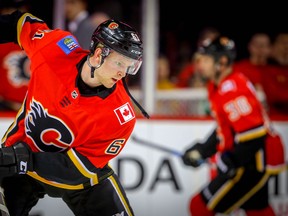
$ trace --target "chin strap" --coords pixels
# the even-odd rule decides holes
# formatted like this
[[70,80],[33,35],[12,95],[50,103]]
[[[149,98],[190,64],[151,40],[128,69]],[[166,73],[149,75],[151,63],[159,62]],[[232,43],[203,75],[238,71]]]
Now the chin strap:
[[104,60],[102,57],[101,62],[101,63],[96,66],[92,66],[90,62],[90,55],[87,55],[87,63],[91,70],[90,74],[91,72],[91,78],[94,78],[94,74],[95,70],[99,68],[102,64]]
[[124,87],[127,93],[132,100],[140,110],[144,117],[148,119],[151,117],[149,115],[144,109],[136,100],[131,94],[129,91],[126,81],[125,77],[122,79]]

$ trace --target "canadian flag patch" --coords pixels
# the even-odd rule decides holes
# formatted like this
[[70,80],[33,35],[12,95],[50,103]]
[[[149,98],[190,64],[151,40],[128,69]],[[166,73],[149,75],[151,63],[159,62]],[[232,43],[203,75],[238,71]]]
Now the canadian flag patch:
[[116,109],[114,111],[121,125],[122,125],[135,118],[135,114],[134,114],[133,110],[128,102],[127,103]]

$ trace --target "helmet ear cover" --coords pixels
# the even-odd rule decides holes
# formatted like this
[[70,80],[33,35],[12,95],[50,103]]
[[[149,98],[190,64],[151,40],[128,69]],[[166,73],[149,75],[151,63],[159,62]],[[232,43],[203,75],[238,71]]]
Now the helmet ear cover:
[[110,48],[104,46],[102,49],[102,51],[101,55],[103,58],[107,57],[110,53],[111,52]]

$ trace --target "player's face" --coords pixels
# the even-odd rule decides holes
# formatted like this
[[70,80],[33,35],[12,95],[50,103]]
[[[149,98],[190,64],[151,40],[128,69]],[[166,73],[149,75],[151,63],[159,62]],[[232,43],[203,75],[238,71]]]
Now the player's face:
[[132,75],[137,68],[138,71],[137,67],[139,67],[139,61],[126,57],[114,51],[112,51],[105,59],[101,67],[100,66],[101,71],[99,74],[99,79],[102,84],[107,88],[111,88],[118,81],[125,77],[127,73],[132,73]]
[[213,58],[211,56],[207,55],[197,54],[194,61],[195,67],[195,68],[205,79],[212,80],[216,71],[215,70],[215,62]]

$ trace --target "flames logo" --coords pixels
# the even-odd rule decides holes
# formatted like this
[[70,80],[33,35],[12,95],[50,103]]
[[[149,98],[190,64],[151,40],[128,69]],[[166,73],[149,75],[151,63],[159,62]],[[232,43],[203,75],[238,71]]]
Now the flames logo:
[[27,136],[31,138],[36,146],[40,151],[51,152],[57,152],[62,151],[66,149],[73,143],[74,139],[73,133],[65,123],[60,119],[56,117],[49,114],[38,101],[32,100],[30,106],[30,110],[27,115],[25,119],[25,124],[26,132]]
[[111,22],[108,26],[109,29],[114,29],[118,28],[119,25],[115,22]]

